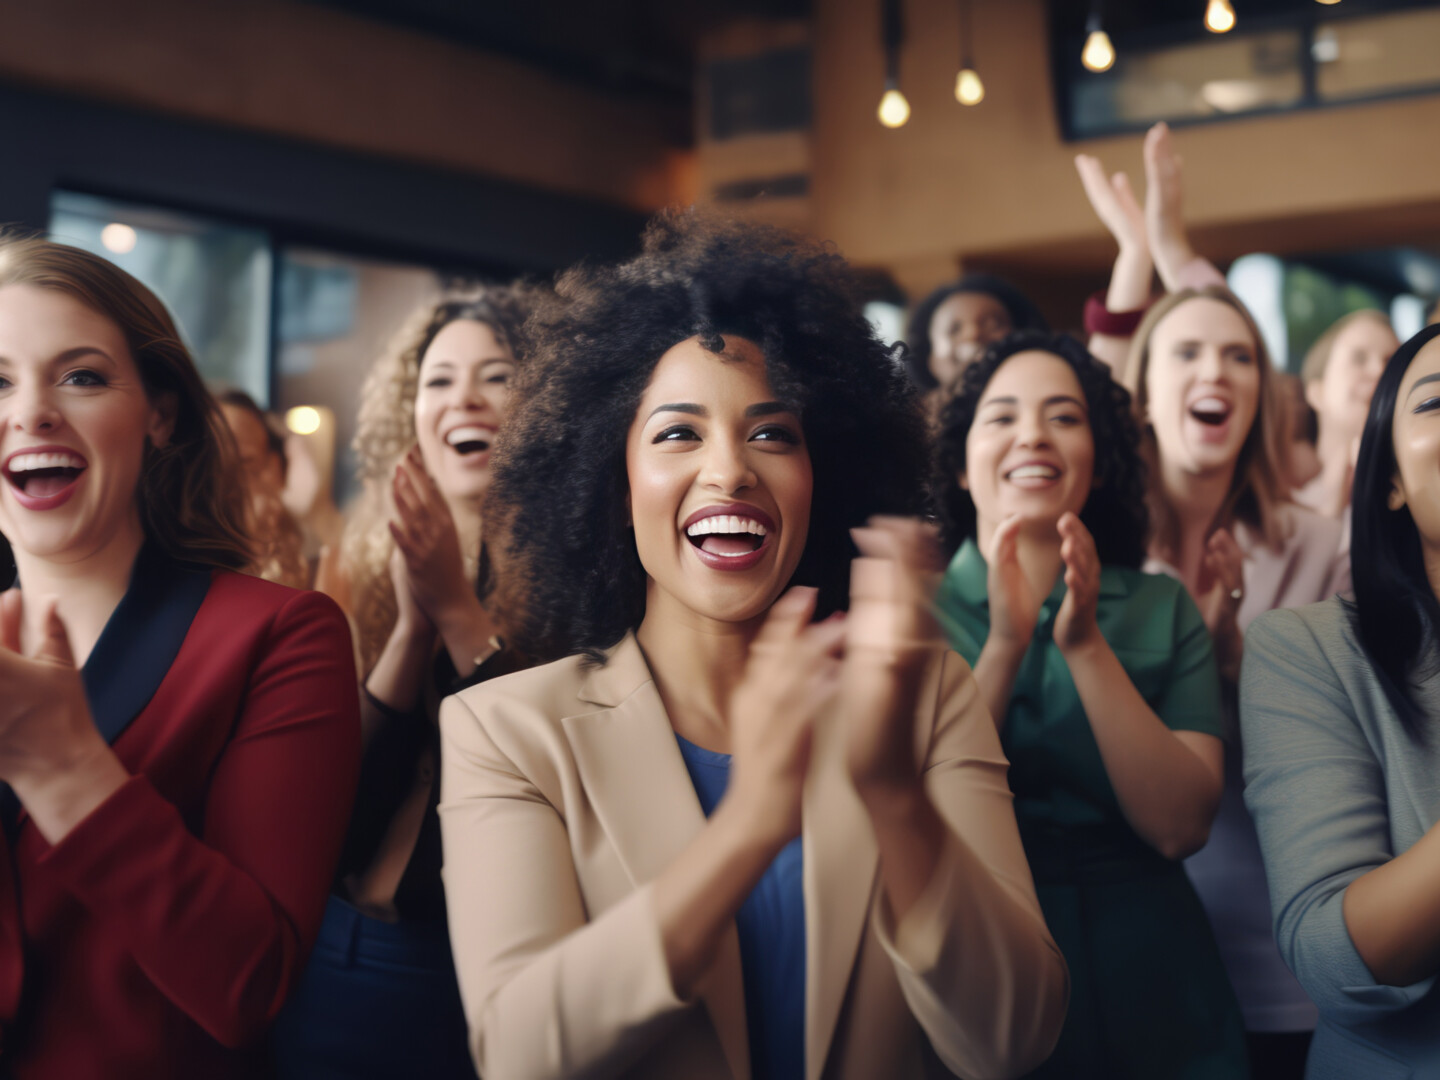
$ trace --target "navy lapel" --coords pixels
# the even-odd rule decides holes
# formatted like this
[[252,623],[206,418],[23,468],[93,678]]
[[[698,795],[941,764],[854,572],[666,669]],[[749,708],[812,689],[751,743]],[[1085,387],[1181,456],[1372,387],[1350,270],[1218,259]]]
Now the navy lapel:
[[127,592],[108,620],[81,672],[94,723],[110,745],[148,704],[168,672],[210,587],[211,571],[183,564],[167,557],[152,544],[145,545],[136,560]]

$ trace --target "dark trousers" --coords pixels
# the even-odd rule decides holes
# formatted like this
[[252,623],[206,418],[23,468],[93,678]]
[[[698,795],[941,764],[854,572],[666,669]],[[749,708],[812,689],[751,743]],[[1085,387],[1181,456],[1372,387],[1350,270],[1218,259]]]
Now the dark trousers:
[[1252,1080],[1303,1080],[1308,1052],[1313,1033],[1308,1031],[1292,1033],[1263,1033],[1247,1032],[1246,1036]]
[[371,918],[332,895],[310,963],[273,1028],[272,1043],[278,1078],[289,1080],[477,1080],[468,1051],[466,1029],[444,924],[390,923]]

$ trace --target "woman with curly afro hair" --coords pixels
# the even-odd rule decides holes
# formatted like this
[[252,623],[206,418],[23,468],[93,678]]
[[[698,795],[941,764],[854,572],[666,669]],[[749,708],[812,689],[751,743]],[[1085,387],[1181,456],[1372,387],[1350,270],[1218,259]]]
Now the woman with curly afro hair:
[[861,318],[846,263],[830,249],[778,231],[674,212],[651,224],[642,254],[619,267],[575,269],[560,279],[556,304],[536,319],[536,349],[498,447],[487,527],[502,620],[526,651],[558,660],[451,696],[442,707],[442,825],[452,940],[475,1060],[484,1077],[922,1077],[944,1064],[962,1076],[1014,1076],[1044,1059],[1063,1021],[1066,970],[1040,915],[1015,825],[998,740],[965,664],[945,648],[929,609],[927,532],[910,515],[921,506],[926,455],[923,421],[901,366]]
[[1060,1044],[1035,1077],[1172,1076],[1227,1078],[1246,1075],[1240,1017],[1209,924],[1179,861],[1204,845],[1222,788],[1221,698],[1212,644],[1201,615],[1180,581],[1140,572],[1147,531],[1144,470],[1128,392],[1076,340],[1026,332],[995,343],[966,372],[942,415],[937,483],[947,539],[960,545],[942,584],[939,605],[952,644],[971,664],[1008,756],[1017,817],[1045,917],[1069,964],[1075,990]]
[[456,688],[522,666],[514,651],[498,647],[494,624],[476,595],[483,499],[491,479],[490,450],[505,416],[510,384],[522,356],[519,342],[529,294],[513,287],[493,286],[445,296],[419,310],[374,366],[364,387],[356,442],[366,494],[345,535],[342,564],[361,656],[363,761],[355,805],[321,934],[307,971],[276,1028],[275,1047],[281,1080],[423,1075],[429,1080],[474,1080],[448,943],[437,813],[439,741],[436,720],[441,699]]

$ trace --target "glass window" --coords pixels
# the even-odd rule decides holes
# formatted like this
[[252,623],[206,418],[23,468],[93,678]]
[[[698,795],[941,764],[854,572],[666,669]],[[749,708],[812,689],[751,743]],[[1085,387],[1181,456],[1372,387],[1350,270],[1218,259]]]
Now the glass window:
[[1316,89],[1320,100],[1342,101],[1388,94],[1440,88],[1440,11],[1432,8],[1325,22],[1317,26],[1312,51],[1316,64]]
[[60,190],[52,195],[49,235],[54,239],[101,255],[148,285],[168,307],[203,376],[212,383],[244,389],[263,406],[270,402],[269,365],[273,266],[267,232],[211,219]]
[[1300,103],[1305,93],[1302,65],[1303,35],[1295,29],[1245,35],[1231,34],[1219,39],[1145,50],[1121,49],[1111,71],[1098,75],[1078,70],[1071,83],[1073,136],[1084,137],[1103,132],[1144,127],[1160,120],[1193,120],[1289,107]]
[[276,408],[287,410],[307,406],[325,410],[332,419],[310,436],[329,444],[315,447],[320,464],[332,467],[335,501],[342,506],[358,492],[353,441],[363,385],[374,360],[386,349],[415,310],[438,299],[443,287],[440,276],[431,269],[310,249],[284,247],[279,256],[279,318],[277,348]]

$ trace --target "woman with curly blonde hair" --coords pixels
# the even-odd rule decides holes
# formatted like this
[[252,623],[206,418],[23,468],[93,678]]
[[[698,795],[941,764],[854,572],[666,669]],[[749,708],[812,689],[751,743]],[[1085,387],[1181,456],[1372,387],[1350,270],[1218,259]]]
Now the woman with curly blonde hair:
[[342,542],[342,568],[361,659],[363,764],[355,808],[326,918],[310,967],[276,1031],[280,1075],[306,1078],[415,1076],[473,1078],[446,928],[436,796],[438,702],[446,692],[519,666],[502,646],[475,590],[484,496],[490,484],[490,450],[505,412],[527,305],[526,292],[513,287],[489,287],[481,291],[447,296],[418,312],[372,369],[363,388],[356,445],[366,492]]

